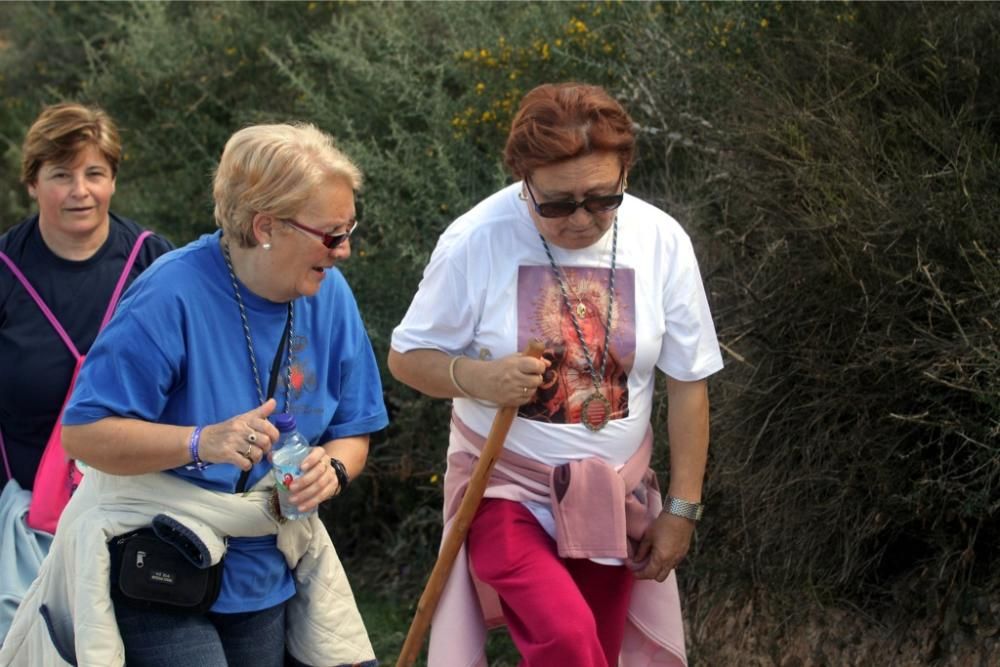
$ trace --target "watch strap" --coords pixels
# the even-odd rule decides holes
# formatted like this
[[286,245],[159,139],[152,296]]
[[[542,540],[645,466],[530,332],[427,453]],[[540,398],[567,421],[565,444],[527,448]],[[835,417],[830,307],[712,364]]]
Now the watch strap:
[[667,495],[665,511],[670,514],[689,519],[696,522],[701,519],[704,511],[704,507],[703,503],[691,502]]
[[330,457],[330,463],[338,480],[339,487],[336,495],[338,495],[344,491],[349,485],[351,480],[342,461],[334,457]]

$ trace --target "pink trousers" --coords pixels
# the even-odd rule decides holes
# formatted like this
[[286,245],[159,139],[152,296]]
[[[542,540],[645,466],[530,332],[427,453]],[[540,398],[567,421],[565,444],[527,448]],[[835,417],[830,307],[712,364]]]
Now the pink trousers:
[[555,543],[522,504],[513,501],[487,498],[483,500],[468,531],[467,546],[470,562],[476,576],[497,591],[510,634],[522,657],[521,667],[550,667],[554,665],[571,665],[575,667],[608,667],[617,665],[634,576],[627,567],[601,565],[586,559],[563,559],[558,556]]

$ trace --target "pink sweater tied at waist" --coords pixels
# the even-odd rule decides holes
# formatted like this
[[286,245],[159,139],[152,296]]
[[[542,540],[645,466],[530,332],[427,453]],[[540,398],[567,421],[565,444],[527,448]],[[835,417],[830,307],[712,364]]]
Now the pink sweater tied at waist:
[[[505,450],[501,452],[484,496],[521,502],[532,501],[549,504],[555,519],[558,554],[565,558],[629,558],[650,523],[662,511],[662,500],[655,474],[649,467],[652,451],[652,433],[649,429],[637,452],[618,471],[598,458],[583,459],[554,467]],[[494,590],[473,577],[463,545],[441,597],[432,623],[428,667],[486,667],[484,648],[486,629],[504,624],[498,598]],[[620,663],[621,667],[683,667],[686,663],[683,626],[675,576],[672,572],[664,582],[638,580],[633,588]],[[444,490],[446,535],[486,439],[466,426],[453,412]]]

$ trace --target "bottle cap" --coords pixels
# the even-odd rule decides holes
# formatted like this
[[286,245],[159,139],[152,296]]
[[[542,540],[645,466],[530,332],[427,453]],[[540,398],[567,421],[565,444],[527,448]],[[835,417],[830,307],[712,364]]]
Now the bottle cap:
[[276,427],[280,432],[288,432],[296,429],[296,422],[294,417],[292,414],[282,413],[272,417],[272,421]]

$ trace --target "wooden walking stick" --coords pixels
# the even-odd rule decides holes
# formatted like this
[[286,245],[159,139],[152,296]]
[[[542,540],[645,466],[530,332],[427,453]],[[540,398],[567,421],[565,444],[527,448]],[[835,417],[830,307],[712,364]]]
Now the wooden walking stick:
[[[515,406],[500,407],[495,416],[491,428],[478,460],[471,475],[464,495],[452,522],[451,529],[444,540],[435,564],[420,599],[399,657],[395,667],[412,667],[418,656],[441,594],[449,576],[456,557],[465,540],[468,529],[484,494],[491,473],[499,456],[517,410]],[[540,358],[544,348],[541,342],[533,340],[528,343],[524,355]]]

